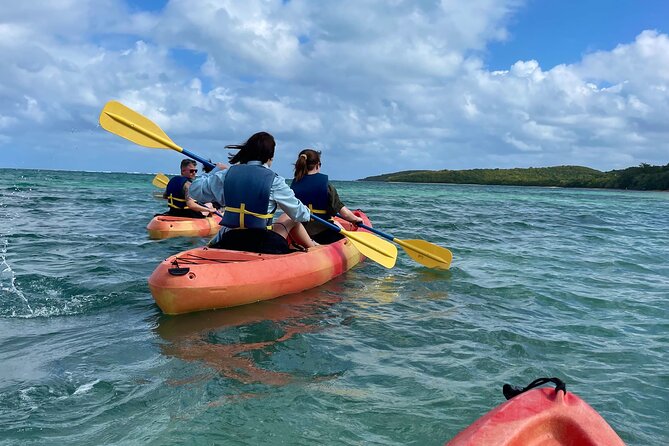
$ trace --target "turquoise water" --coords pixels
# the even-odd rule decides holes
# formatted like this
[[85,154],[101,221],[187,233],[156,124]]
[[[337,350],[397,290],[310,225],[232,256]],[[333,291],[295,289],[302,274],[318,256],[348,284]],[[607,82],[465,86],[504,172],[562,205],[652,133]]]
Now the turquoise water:
[[452,249],[455,258],[450,271],[430,271],[413,262],[401,249],[397,266],[389,271],[368,261],[322,287],[304,293],[244,307],[173,317],[162,316],[149,294],[146,279],[163,257],[204,243],[198,239],[148,240],[144,226],[165,205],[153,197],[152,175],[0,170],[0,444],[135,444],[440,445],[504,399],[500,388],[506,382],[523,385],[540,376],[556,376],[599,412],[629,445],[669,445],[669,193],[450,185],[420,185],[343,182],[336,184],[347,205],[364,209],[376,226],[400,238],[422,238]]

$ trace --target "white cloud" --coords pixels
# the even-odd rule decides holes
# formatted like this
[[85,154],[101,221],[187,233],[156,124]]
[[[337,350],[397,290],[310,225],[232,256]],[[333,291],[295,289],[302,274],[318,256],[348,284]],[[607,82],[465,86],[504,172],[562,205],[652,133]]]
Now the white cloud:
[[[156,121],[177,143],[192,144],[206,156],[221,156],[220,146],[240,142],[259,129],[273,132],[281,144],[276,165],[288,175],[291,160],[304,145],[322,148],[331,177],[353,178],[397,170],[580,164],[602,169],[625,167],[642,162],[667,163],[669,131],[664,121],[669,113],[669,36],[655,31],[641,31],[633,42],[623,42],[615,48],[586,55],[580,62],[544,70],[536,60],[518,61],[507,70],[487,71],[478,56],[491,41],[507,39],[506,23],[520,5],[518,0],[424,1],[371,1],[313,2],[304,0],[227,2],[172,0],[162,12],[132,12],[121,0],[69,1],[0,6],[0,56],[5,63],[0,73],[0,149],[20,144],[28,155],[32,146],[45,148],[79,128],[78,138],[91,138],[80,145],[92,147],[114,140],[95,128],[99,111],[107,100],[118,99]],[[174,162],[174,157],[151,157],[145,170],[164,170]],[[123,162],[109,158],[109,170],[123,170]],[[79,154],[57,146],[62,156],[80,159]],[[201,62],[185,61],[189,50]]]
[[17,118],[16,118],[9,116],[4,116],[0,115],[0,129],[6,128],[11,126],[17,122]]
[[633,43],[623,43],[610,51],[600,51],[585,56],[580,64],[574,69],[581,77],[597,81],[604,81],[616,84],[627,82],[633,83],[640,87],[644,84],[659,85],[666,85],[669,80],[669,37],[652,30],[647,30],[640,33]]
[[536,147],[516,138],[508,132],[504,137],[503,140],[514,147],[521,151],[530,152],[536,152],[541,151],[541,147]]

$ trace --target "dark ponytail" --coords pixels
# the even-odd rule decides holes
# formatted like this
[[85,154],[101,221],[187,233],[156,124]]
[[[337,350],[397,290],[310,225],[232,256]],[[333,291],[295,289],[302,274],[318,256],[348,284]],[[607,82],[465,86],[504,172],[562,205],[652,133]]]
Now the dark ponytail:
[[307,173],[315,167],[320,164],[320,156],[321,152],[311,149],[305,149],[300,152],[297,160],[294,165],[295,167],[294,180],[297,181],[301,180]]

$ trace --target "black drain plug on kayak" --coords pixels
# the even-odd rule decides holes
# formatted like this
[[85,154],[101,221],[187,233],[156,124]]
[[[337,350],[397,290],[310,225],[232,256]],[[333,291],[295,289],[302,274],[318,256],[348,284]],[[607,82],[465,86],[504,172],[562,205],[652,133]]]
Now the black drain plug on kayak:
[[190,270],[190,268],[187,268],[176,267],[172,268],[169,268],[168,271],[169,274],[175,276],[182,276],[187,274]]

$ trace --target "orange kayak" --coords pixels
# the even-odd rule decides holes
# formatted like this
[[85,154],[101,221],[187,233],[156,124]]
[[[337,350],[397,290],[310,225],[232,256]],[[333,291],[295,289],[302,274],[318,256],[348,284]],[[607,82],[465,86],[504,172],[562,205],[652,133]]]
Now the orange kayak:
[[[148,280],[150,290],[158,306],[165,314],[180,314],[203,310],[231,307],[275,298],[281,296],[299,292],[319,286],[342,274],[364,259],[358,250],[347,238],[334,243],[310,248],[308,252],[295,252],[283,255],[254,253],[204,247],[188,250],[167,258],[157,267]],[[364,230],[342,220],[338,220],[347,231]],[[360,211],[355,211],[367,225],[371,225],[365,214]]]
[[147,226],[150,239],[161,239],[184,236],[189,237],[205,237],[215,235],[220,228],[219,223],[222,218],[214,214],[213,216],[201,219],[193,218],[168,216],[166,215],[157,215],[151,220]]
[[616,433],[594,409],[573,393],[551,388],[534,388],[516,396],[495,408],[480,418],[445,445],[450,446],[480,445],[495,446],[557,446],[568,445],[591,446],[624,446],[624,443]]

